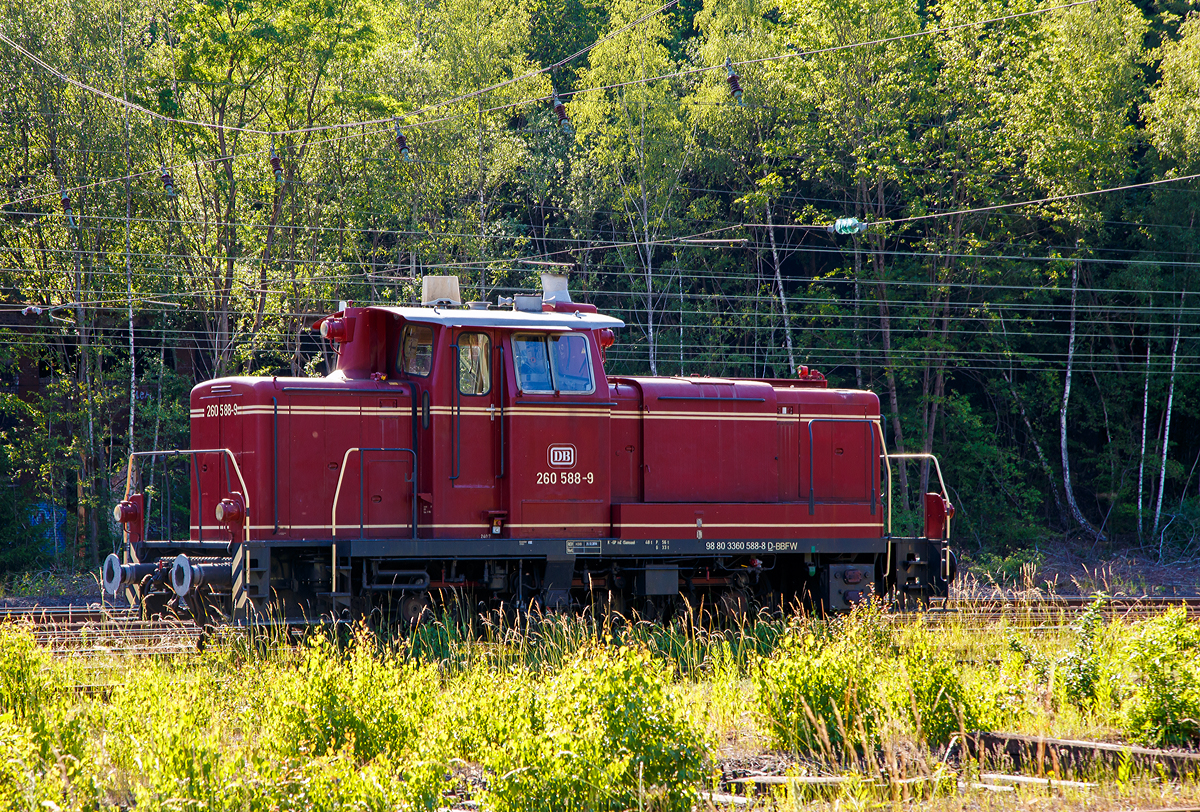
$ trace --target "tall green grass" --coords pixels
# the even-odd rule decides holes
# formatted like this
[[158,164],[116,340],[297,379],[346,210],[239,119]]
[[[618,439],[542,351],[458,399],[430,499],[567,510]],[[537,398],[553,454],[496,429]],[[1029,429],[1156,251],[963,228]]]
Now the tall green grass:
[[1146,743],[1193,743],[1200,734],[1200,625],[1177,612],[1146,621],[1106,621],[1098,610],[1066,625],[900,617],[867,606],[844,618],[770,617],[716,630],[685,617],[669,624],[549,616],[467,626],[444,619],[404,634],[358,626],[316,631],[297,644],[285,633],[217,636],[202,653],[170,657],[104,658],[51,657],[20,627],[0,626],[0,810],[77,810],[106,808],[238,810],[439,809],[464,792],[494,810],[685,810],[697,805],[697,790],[708,785],[721,747],[783,750],[828,772],[866,768],[873,779],[906,774],[902,754],[922,754],[920,772],[937,788],[947,780],[943,755],[956,738],[975,729],[1125,738]]

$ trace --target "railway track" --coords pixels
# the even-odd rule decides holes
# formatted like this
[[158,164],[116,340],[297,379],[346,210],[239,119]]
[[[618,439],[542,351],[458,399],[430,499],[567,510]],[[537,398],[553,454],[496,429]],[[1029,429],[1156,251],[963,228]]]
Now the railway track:
[[202,630],[190,621],[168,618],[142,619],[138,610],[130,608],[69,605],[50,607],[0,607],[0,624],[19,624],[30,629],[38,645],[51,651],[85,655],[138,655],[196,650]]
[[[167,617],[144,620],[137,609],[90,604],[47,607],[0,607],[0,624],[15,623],[30,627],[38,644],[53,651],[83,655],[131,655],[193,651],[203,647],[206,638],[203,630],[191,620]],[[1002,621],[1033,628],[1055,629],[1070,624],[1081,613],[1095,604],[1095,598],[1079,596],[1007,598],[953,598],[934,603],[924,615],[928,622],[951,622],[982,623]],[[1138,596],[1106,598],[1101,610],[1106,618],[1145,619],[1175,608],[1183,608],[1189,616],[1200,617],[1200,597],[1171,597]]]
[[[951,598],[935,602],[925,616],[936,621],[994,622],[1002,620],[1025,625],[1043,625],[1052,626],[1070,623],[1076,616],[1096,605],[1098,598],[1091,596],[1068,596],[1028,597],[1023,596],[1014,598]],[[1103,599],[1099,610],[1106,619],[1140,620],[1156,616],[1173,609],[1183,609],[1189,617],[1200,617],[1200,596],[1123,596]]]
[[97,622],[128,617],[137,617],[137,610],[125,607],[102,606],[90,603],[85,605],[74,604],[61,606],[7,607],[0,607],[0,624],[9,621],[49,624]]

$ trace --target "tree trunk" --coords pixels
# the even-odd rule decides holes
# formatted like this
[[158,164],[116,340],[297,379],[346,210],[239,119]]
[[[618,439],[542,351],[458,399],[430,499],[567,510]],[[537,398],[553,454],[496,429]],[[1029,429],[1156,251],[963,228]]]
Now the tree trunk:
[[1074,262],[1072,274],[1071,305],[1067,362],[1063,393],[1060,410],[1060,445],[1063,474],[1064,492],[1073,517],[1080,526],[1097,540],[1104,540],[1104,535],[1090,524],[1080,509],[1073,493],[1068,450],[1068,410],[1072,379],[1076,332],[1076,315],[1079,263]]
[[654,309],[653,298],[653,278],[652,247],[647,216],[644,222],[646,241],[645,249],[646,289],[647,336],[648,340],[649,362],[651,375],[657,375],[657,364],[655,342],[653,313]]
[[[1173,339],[1168,397],[1163,434],[1158,490],[1152,536],[1158,538],[1165,485],[1165,473],[1169,443],[1170,424],[1172,416],[1176,369],[1177,355],[1181,329],[1180,321],[1177,317]],[[1180,316],[1182,315],[1183,302],[1186,293],[1181,293]],[[1159,555],[1160,561],[1162,554],[1162,539],[1159,539]]]
[[1059,493],[1057,479],[1052,470],[1023,404],[1014,386],[1011,375],[1007,373],[1002,373],[1008,385],[1012,397],[1017,406],[1037,455],[1041,468],[1051,487],[1051,491],[1061,523],[1065,526],[1068,521],[1068,516]]
[[862,266],[857,234],[854,238],[854,342],[856,386],[859,390],[864,389],[862,367],[862,349],[863,329],[860,312],[861,308],[861,287],[860,283]]
[[780,260],[776,242],[771,204],[769,198],[765,204],[766,219],[770,244],[773,258],[775,284],[781,308],[790,373],[794,377],[796,373],[796,365],[790,323],[790,318],[786,296],[781,274]]
[[1145,467],[1145,460],[1147,436],[1148,410],[1150,378],[1151,338],[1148,333],[1147,337],[1146,360],[1146,367],[1144,388],[1141,440],[1139,462],[1138,486],[1137,523],[1139,541],[1143,541],[1143,518]]
[[[899,412],[898,388],[893,367],[890,312],[885,285],[880,281],[877,285],[879,300],[881,330],[883,341],[885,371],[895,442],[895,453],[905,454],[905,446],[903,430]],[[906,464],[902,461],[898,468],[902,504],[905,511],[909,508],[909,488]]]

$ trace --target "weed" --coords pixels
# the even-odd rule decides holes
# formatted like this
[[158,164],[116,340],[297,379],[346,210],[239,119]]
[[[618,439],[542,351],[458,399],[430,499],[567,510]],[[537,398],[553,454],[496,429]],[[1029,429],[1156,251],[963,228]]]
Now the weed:
[[[840,757],[851,742],[872,746],[878,729],[875,702],[875,673],[845,639],[824,646],[812,635],[801,637],[797,635],[785,639],[772,657],[764,661],[754,675],[759,703],[771,741],[777,746],[795,752],[824,755],[832,759]],[[854,721],[848,732],[847,720]]]
[[1056,672],[1066,701],[1082,708],[1090,707],[1096,700],[1101,677],[1101,655],[1097,639],[1103,628],[1103,619],[1101,614],[1104,604],[1103,598],[1097,598],[1081,616],[1074,628],[1076,635],[1076,643],[1074,648],[1056,662]]
[[643,648],[624,646],[609,648],[589,646],[569,660],[557,676],[547,682],[541,697],[531,697],[525,717],[515,720],[522,734],[503,742],[483,759],[491,774],[483,803],[496,810],[615,810],[638,809],[687,810],[695,804],[697,787],[704,776],[706,750],[691,723],[669,699],[667,671]]
[[903,648],[898,684],[894,683],[892,689],[897,715],[909,723],[913,732],[930,747],[939,747],[948,744],[952,736],[960,731],[973,730],[978,726],[977,698],[968,691],[964,684],[962,667],[956,662],[952,653],[919,623],[908,636],[909,644]]
[[1141,624],[1129,638],[1128,657],[1134,689],[1124,708],[1125,731],[1137,741],[1149,744],[1182,744],[1200,739],[1200,625],[1188,622],[1185,612],[1179,609]]

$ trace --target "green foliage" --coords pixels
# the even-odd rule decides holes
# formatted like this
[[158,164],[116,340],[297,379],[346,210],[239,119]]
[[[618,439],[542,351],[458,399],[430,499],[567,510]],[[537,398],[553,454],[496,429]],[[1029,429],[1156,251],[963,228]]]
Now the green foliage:
[[838,757],[847,750],[874,747],[880,726],[879,680],[886,678],[884,668],[864,617],[878,618],[878,612],[857,612],[847,622],[815,629],[816,633],[794,634],[784,638],[770,658],[764,660],[754,675],[760,709],[773,745],[792,751]]
[[697,650],[704,664],[686,676],[643,644],[619,642],[583,622],[541,634],[512,632],[501,642],[462,638],[446,643],[446,659],[413,654],[408,642],[359,631],[340,641],[319,635],[298,648],[284,638],[214,640],[202,655],[56,658],[39,648],[29,630],[0,627],[0,808],[84,810],[106,805],[152,809],[303,809],[437,810],[467,774],[484,780],[468,790],[484,809],[509,810],[692,809],[709,776],[712,734],[747,724],[746,707],[760,709],[761,730],[742,729],[740,734],[800,753],[842,770],[864,750],[932,757],[961,729],[1002,729],[1084,739],[1125,731],[1135,741],[1178,744],[1197,740],[1200,626],[1180,611],[1143,621],[1100,623],[1099,603],[1072,628],[972,621],[963,616],[911,622],[866,607],[843,619],[796,618],[762,623],[774,631],[758,636],[750,625],[743,636],[773,642],[739,648],[736,637],[714,635]]
[[378,652],[361,631],[352,646],[345,652],[338,651],[326,637],[318,635],[309,640],[298,670],[287,675],[286,700],[270,710],[272,736],[278,739],[282,751],[295,757],[318,756],[349,749],[363,763],[383,754],[398,755],[407,744],[415,740],[420,721],[432,714],[439,686],[437,671],[433,666],[397,662],[391,656]]
[[695,731],[668,694],[667,672],[641,648],[625,647],[583,649],[546,685],[543,695],[523,709],[515,734],[483,760],[492,775],[483,802],[496,810],[622,810],[634,808],[688,810],[696,803],[696,789],[703,777],[706,752]]
[[[15,722],[12,714],[0,712],[0,809],[15,810],[53,808],[63,800],[63,788],[57,772],[57,764],[49,767],[40,759],[37,746],[28,728]],[[0,638],[0,647],[6,642]]]
[[936,629],[924,629],[919,623],[899,643],[901,668],[897,670],[898,680],[891,686],[892,698],[899,715],[927,745],[934,748],[947,745],[954,735],[979,729],[978,697],[971,692],[963,681],[963,668],[943,644]]
[[[28,504],[47,501],[67,511],[70,561],[91,565],[112,542],[106,516],[124,480],[131,359],[136,361],[135,447],[186,445],[186,390],[215,374],[325,374],[333,355],[305,326],[343,300],[409,303],[423,273],[452,267],[481,299],[537,286],[521,259],[573,256],[577,293],[630,325],[608,354],[608,372],[774,376],[809,363],[838,384],[880,393],[890,449],[938,451],[955,494],[958,527],[982,560],[1009,556],[1077,528],[1064,497],[1059,418],[1071,300],[1062,283],[1079,267],[1076,393],[1065,420],[1073,492],[1087,520],[1119,541],[1138,537],[1138,517],[1164,493],[1162,557],[1195,555],[1194,511],[1187,503],[1199,397],[1194,380],[1179,376],[1163,484],[1157,481],[1162,445],[1142,451],[1141,358],[1150,345],[1149,436],[1164,422],[1167,353],[1178,292],[1197,290],[1191,174],[1200,137],[1200,21],[1181,3],[1162,8],[1109,0],[1050,11],[1032,0],[691,0],[620,31],[659,5],[641,0],[384,0],[224,0],[126,8],[110,0],[40,0],[5,7],[8,37],[109,99],[44,73],[13,48],[0,53],[3,292],[11,315],[0,373],[25,391],[0,393],[1,477],[15,498],[0,501],[0,568],[36,566],[45,556],[23,527]],[[835,238],[822,227],[842,216],[873,223],[863,235]],[[124,277],[124,177],[129,176],[131,297]],[[110,99],[124,95],[178,122],[124,114]],[[546,102],[556,85],[577,132],[564,133]],[[738,64],[745,103],[733,102],[722,63]],[[399,157],[390,117],[401,117],[413,161]],[[126,306],[134,309],[135,359],[123,343]],[[77,228],[68,227],[57,200],[71,188]],[[1098,194],[1097,190],[1137,180],[1168,184]],[[175,197],[155,179],[162,166],[173,170]],[[18,316],[25,302],[58,309]],[[268,164],[272,148],[282,160],[279,182]],[[559,63],[611,33],[590,52]],[[1070,199],[1015,206],[1059,194]],[[1184,354],[1194,336],[1184,319]]]
[[28,721],[36,718],[51,701],[54,691],[54,683],[49,673],[50,659],[45,652],[37,647],[32,635],[7,625],[0,626],[0,712],[12,714],[17,720]]
[[1124,707],[1126,731],[1138,742],[1157,745],[1190,743],[1200,739],[1200,625],[1189,621],[1184,610],[1178,608],[1159,618],[1146,621],[1129,637],[1127,653],[1130,670],[1131,695]]
[[1075,627],[1077,636],[1075,647],[1060,658],[1057,663],[1056,675],[1060,682],[1067,701],[1077,706],[1085,707],[1097,701],[1102,676],[1101,647],[1099,638],[1103,628],[1102,610],[1104,606],[1104,599],[1096,599],[1080,618]]

